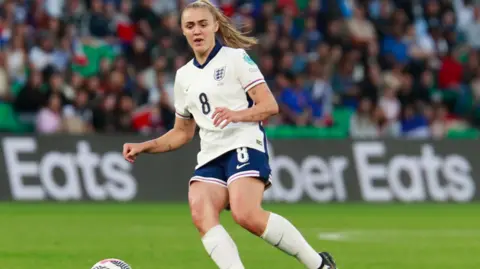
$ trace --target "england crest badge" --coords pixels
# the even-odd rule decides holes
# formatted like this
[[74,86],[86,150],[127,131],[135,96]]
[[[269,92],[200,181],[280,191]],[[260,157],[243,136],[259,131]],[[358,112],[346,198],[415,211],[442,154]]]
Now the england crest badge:
[[220,68],[216,68],[214,71],[214,78],[216,81],[220,81],[224,78],[226,70],[226,66],[224,66]]

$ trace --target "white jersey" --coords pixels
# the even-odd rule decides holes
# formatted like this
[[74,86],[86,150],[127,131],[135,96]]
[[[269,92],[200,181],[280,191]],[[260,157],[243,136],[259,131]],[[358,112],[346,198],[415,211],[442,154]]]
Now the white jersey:
[[217,44],[210,54],[205,64],[201,65],[194,59],[179,69],[176,74],[174,89],[175,108],[177,117],[184,118],[193,118],[200,129],[201,149],[197,157],[197,168],[198,168],[231,150],[243,147],[252,148],[266,153],[266,139],[261,124],[257,122],[249,122],[231,123],[223,129],[214,126],[212,116],[216,108],[225,107],[234,111],[247,109],[254,104],[247,93],[250,89],[257,85],[265,82],[264,77],[258,67],[243,49],[235,49]]

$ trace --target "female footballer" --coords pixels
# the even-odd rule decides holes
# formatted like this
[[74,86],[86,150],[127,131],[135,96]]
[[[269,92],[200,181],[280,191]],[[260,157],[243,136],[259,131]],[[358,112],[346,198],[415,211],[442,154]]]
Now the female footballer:
[[277,214],[264,210],[261,205],[264,191],[271,185],[266,136],[260,122],[277,113],[279,109],[274,97],[268,87],[260,70],[245,51],[256,44],[256,39],[245,36],[234,27],[223,13],[207,0],[199,0],[186,6],[181,15],[181,25],[183,33],[194,53],[194,58],[176,72],[174,91],[176,118],[174,128],[161,137],[141,143],[126,143],[123,147],[123,155],[127,161],[133,162],[140,153],[161,153],[176,150],[190,141],[194,136],[197,124],[200,131],[201,149],[197,156],[197,164],[189,185],[189,203],[193,221],[201,236],[205,249],[220,269],[244,269],[235,243],[219,221],[220,212],[229,207],[236,223],[274,246],[296,258],[309,269],[336,269],[336,265],[332,257],[326,252],[317,253],[307,242],[301,234],[288,220]]

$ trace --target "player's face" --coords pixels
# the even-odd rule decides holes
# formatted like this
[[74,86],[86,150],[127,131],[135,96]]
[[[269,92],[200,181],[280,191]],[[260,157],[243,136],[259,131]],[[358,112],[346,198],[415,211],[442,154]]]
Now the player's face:
[[205,8],[191,8],[184,11],[182,17],[182,27],[183,33],[187,39],[188,42],[196,54],[202,54],[206,52],[215,45],[215,34],[218,30],[218,22],[215,21],[213,15]]

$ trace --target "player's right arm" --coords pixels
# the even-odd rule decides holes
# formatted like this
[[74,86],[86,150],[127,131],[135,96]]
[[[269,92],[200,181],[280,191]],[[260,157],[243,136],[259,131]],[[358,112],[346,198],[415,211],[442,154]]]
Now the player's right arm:
[[133,163],[138,155],[141,153],[152,153],[150,154],[167,152],[175,150],[181,147],[191,141],[195,134],[196,124],[194,119],[185,119],[177,117],[173,128],[165,134],[155,139],[150,140],[140,143],[128,143],[124,144],[123,149],[123,155],[126,160]]
[[144,142],[143,152],[148,153],[160,153],[175,150],[190,142],[194,136],[195,132],[196,124],[186,105],[186,91],[187,86],[184,84],[189,83],[182,79],[183,76],[181,69],[176,72],[174,87],[174,105],[176,117],[174,128],[159,138]]
[[143,143],[142,152],[147,153],[161,153],[175,150],[181,147],[186,144],[192,140],[195,134],[196,124],[193,119],[184,119],[177,116],[175,122],[173,129],[172,129],[162,136],[152,140],[147,141]]
[[128,143],[123,146],[123,154],[126,160],[132,162],[133,162],[139,153],[161,153],[175,150],[181,147],[191,141],[195,134],[196,124],[192,116],[188,110],[186,104],[185,88],[182,84],[177,70],[177,74],[174,87],[174,93],[176,116],[174,128],[162,136],[142,143]]

